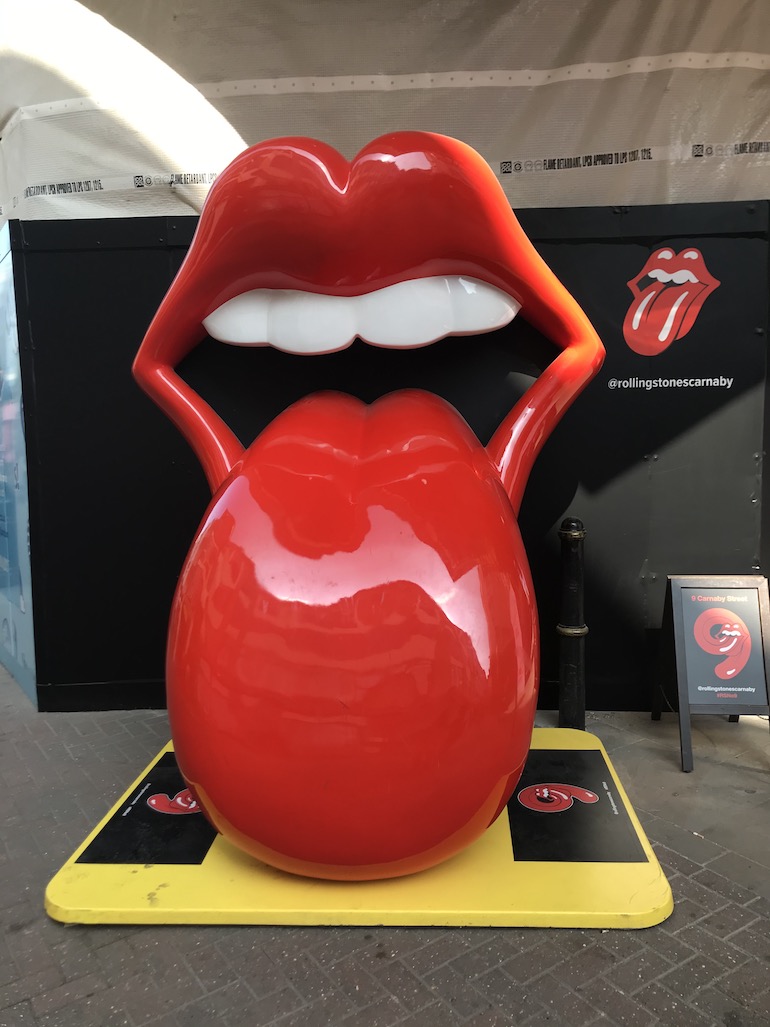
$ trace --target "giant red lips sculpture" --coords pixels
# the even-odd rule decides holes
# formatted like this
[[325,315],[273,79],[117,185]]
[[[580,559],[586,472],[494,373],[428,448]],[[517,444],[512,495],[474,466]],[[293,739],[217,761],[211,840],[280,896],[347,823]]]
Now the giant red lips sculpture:
[[[167,663],[169,717],[180,770],[204,813],[226,838],[259,859],[293,873],[335,879],[372,879],[409,874],[445,860],[478,838],[504,808],[520,776],[530,743],[538,683],[538,636],[533,589],[516,519],[527,476],[546,436],[601,365],[603,348],[587,319],[526,240],[491,170],[475,152],[457,140],[409,131],[373,140],[351,163],[320,141],[292,138],[269,141],[245,151],[216,179],[189,253],[149,329],[133,367],[139,383],[179,426],[201,460],[214,494],[182,571],[171,614]],[[357,337],[380,346],[420,347],[448,335],[475,335],[507,324],[518,310],[562,350],[505,419],[485,449],[452,406],[418,390],[392,394],[369,406],[343,394],[315,394],[287,409],[245,450],[228,427],[173,369],[206,334],[236,345],[272,345],[300,354],[343,349]]]

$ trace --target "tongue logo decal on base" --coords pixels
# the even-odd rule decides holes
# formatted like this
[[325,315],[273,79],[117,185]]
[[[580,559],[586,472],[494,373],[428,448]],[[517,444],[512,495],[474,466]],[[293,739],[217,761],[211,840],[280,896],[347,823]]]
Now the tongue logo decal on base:
[[172,797],[164,793],[152,794],[147,800],[147,804],[153,809],[160,813],[176,815],[182,815],[195,814],[201,812],[200,806],[188,787],[179,791]]
[[699,249],[688,247],[677,254],[670,247],[664,247],[652,254],[640,272],[627,283],[634,297],[624,319],[623,334],[626,342],[633,351],[646,356],[658,355],[668,348],[675,340],[683,338],[693,326],[706,299],[721,284],[709,272]]
[[549,783],[530,786],[521,790],[518,794],[518,801],[524,806],[532,811],[547,813],[562,812],[572,807],[576,799],[582,803],[591,804],[598,802],[599,797],[596,793],[578,786],[556,783]]

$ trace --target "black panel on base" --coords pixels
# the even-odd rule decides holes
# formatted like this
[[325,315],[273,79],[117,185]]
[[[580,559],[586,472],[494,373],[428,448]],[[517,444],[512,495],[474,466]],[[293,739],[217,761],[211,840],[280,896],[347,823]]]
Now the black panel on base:
[[[592,749],[568,750],[532,749],[515,793],[508,805],[508,811],[514,856],[517,861],[580,862],[648,862],[636,831],[615,788],[614,782],[601,751]],[[561,785],[586,790],[598,797],[596,801],[584,802],[576,798],[570,807],[549,813],[545,801],[540,810],[536,801],[529,805],[523,805],[520,797],[524,791],[551,784],[556,790]]]
[[218,834],[200,812],[185,814],[172,814],[159,812],[148,804],[147,799],[154,794],[161,793],[171,798],[186,787],[178,769],[174,752],[167,752],[162,755],[142,781],[111,818],[78,858],[77,863],[140,864],[201,864]]

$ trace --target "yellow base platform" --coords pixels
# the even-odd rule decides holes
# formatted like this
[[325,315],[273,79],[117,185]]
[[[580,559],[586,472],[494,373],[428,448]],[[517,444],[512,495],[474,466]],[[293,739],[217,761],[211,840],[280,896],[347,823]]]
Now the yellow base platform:
[[674,909],[670,888],[598,737],[570,729],[535,729],[526,769],[507,810],[477,843],[444,864],[410,877],[370,883],[343,883],[309,880],[277,871],[240,852],[213,831],[200,814],[170,815],[157,808],[170,805],[184,786],[168,744],[51,881],[45,895],[46,910],[53,919],[72,923],[496,926],[642,928],[662,922]]

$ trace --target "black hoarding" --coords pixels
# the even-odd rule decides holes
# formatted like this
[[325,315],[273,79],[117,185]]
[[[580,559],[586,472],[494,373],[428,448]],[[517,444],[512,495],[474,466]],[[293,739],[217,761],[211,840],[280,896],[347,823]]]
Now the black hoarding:
[[[650,710],[652,672],[668,574],[767,574],[768,557],[763,528],[769,202],[739,203],[520,211],[519,220],[542,256],[586,311],[608,349],[605,365],[546,443],[527,488],[519,520],[535,584],[542,638],[541,705],[557,707],[560,556],[558,528],[564,517],[580,517],[586,528],[587,708]],[[30,495],[30,533],[38,693],[41,708],[61,710],[162,704],[165,632],[176,577],[209,498],[203,474],[183,438],[135,385],[129,369],[146,327],[183,257],[197,220],[193,217],[11,223]],[[484,443],[555,352],[520,316],[502,331],[470,338],[451,338],[414,352],[386,350],[356,342],[347,350],[316,360],[268,349],[256,351],[205,340],[179,366],[181,376],[212,405],[246,445],[285,407],[313,390],[337,389],[370,401],[397,388],[426,388],[453,403]]]
[[583,306],[605,344],[607,354],[603,368],[553,434],[535,466],[520,518],[537,588],[543,636],[543,697],[549,699],[557,672],[550,636],[559,617],[554,591],[541,587],[558,572],[557,527],[565,513],[580,518],[586,527],[585,576],[587,707],[595,709],[649,709],[668,574],[711,574],[718,575],[767,573],[768,552],[762,530],[767,373],[767,203],[523,212],[520,219],[543,256]]

